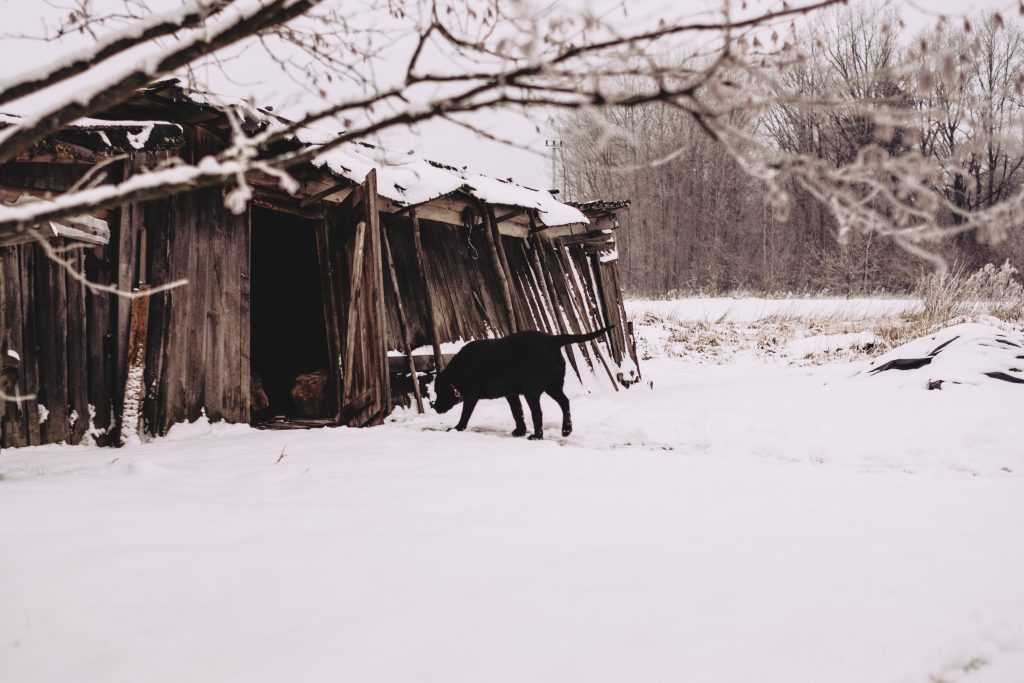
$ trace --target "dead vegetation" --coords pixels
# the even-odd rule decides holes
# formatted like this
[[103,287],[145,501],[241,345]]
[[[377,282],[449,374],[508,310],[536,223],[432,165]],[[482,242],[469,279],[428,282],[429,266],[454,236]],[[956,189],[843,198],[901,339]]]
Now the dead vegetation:
[[[683,358],[699,363],[722,364],[744,357],[778,360],[789,363],[812,364],[873,358],[890,349],[954,324],[975,321],[1014,323],[1024,322],[1024,289],[1016,269],[1007,262],[999,267],[990,264],[972,273],[958,268],[943,276],[931,275],[921,280],[915,293],[920,305],[901,310],[894,306],[892,313],[858,317],[843,313],[794,313],[766,312],[753,320],[739,321],[722,314],[717,318],[695,319],[651,309],[635,311],[632,321],[641,331],[637,349],[644,361],[657,357]],[[802,344],[801,340],[813,341],[815,337],[829,341],[808,352],[815,344]]]

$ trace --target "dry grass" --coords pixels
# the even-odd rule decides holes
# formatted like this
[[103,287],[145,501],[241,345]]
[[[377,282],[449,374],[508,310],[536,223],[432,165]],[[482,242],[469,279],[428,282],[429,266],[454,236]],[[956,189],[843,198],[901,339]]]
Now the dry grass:
[[[951,325],[975,320],[996,318],[1011,323],[1024,322],[1024,287],[1018,279],[1018,272],[1007,263],[998,268],[991,265],[969,274],[960,269],[942,277],[930,276],[921,282],[916,293],[922,305],[904,313],[854,319],[842,314],[823,315],[767,314],[749,322],[730,321],[725,315],[716,320],[688,320],[671,313],[664,314],[650,310],[639,312],[634,319],[642,338],[638,341],[642,359],[658,356],[682,357],[699,362],[719,364],[729,362],[741,355],[784,359],[790,362],[815,363],[873,357],[893,348]],[[825,335],[841,335],[871,331],[877,340],[861,346],[853,345],[837,353],[823,353],[797,358],[787,354],[787,344],[796,339]]]

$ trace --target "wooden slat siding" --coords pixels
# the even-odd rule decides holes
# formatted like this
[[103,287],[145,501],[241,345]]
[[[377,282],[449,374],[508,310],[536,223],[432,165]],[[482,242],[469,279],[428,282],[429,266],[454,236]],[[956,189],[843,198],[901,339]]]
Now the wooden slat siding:
[[316,223],[315,236],[318,262],[320,270],[330,369],[332,380],[332,408],[334,412],[334,423],[340,422],[340,414],[342,387],[338,379],[340,372],[341,344],[337,281],[331,256],[330,227],[331,221],[335,219],[335,208],[331,206],[324,206],[324,218]]
[[41,424],[41,435],[44,443],[68,442],[70,438],[68,418],[69,414],[67,351],[67,310],[65,273],[47,259],[38,246],[33,247],[37,250],[34,283],[34,298],[39,317],[37,322],[39,369],[38,402],[47,408],[47,419]]
[[522,293],[528,317],[527,328],[542,331],[548,331],[541,312],[537,307],[532,287],[529,281],[529,274],[524,270],[520,269],[516,271],[516,279]]
[[624,338],[628,352],[633,361],[637,371],[638,378],[642,377],[639,361],[636,350],[636,343],[632,324],[626,314],[618,274],[617,259],[606,263],[600,263],[600,270],[607,292],[614,292],[614,302],[619,312],[619,316],[623,324]]
[[[146,203],[144,221],[152,247],[151,280],[155,285],[184,277],[190,284],[153,297],[150,308],[146,372],[147,399],[143,410],[149,432],[163,435],[175,422],[196,420],[204,411],[211,420],[222,419],[231,422],[249,422],[249,288],[248,283],[250,214],[234,215],[224,207],[222,190],[215,188],[177,195],[169,200]],[[220,143],[205,131],[190,126],[185,134],[189,143],[186,153],[192,159],[215,150]]]
[[[85,295],[88,372],[88,399],[95,412],[93,423],[96,430],[103,433],[95,437],[98,445],[109,445],[114,442],[110,434],[113,412],[116,376],[115,371],[115,350],[114,333],[115,313],[119,298],[109,294],[87,291]],[[115,270],[111,257],[112,250],[109,245],[92,247],[86,255],[86,277],[92,282],[104,285],[111,284]],[[112,221],[112,239],[117,239],[119,216]]]
[[609,293],[604,284],[600,266],[599,257],[595,254],[586,257],[592,275],[596,297],[600,303],[605,320],[615,328],[611,336],[613,357],[616,363],[620,366],[625,356],[625,328],[619,314],[618,308],[614,305],[614,301],[609,301],[608,295]]
[[503,299],[504,310],[507,320],[509,332],[519,331],[519,323],[517,319],[509,281],[507,265],[502,257],[501,248],[497,245],[500,238],[492,207],[487,205],[483,207],[484,216],[482,228],[484,232],[493,267]]
[[[572,301],[577,310],[577,316],[583,332],[587,333],[597,331],[598,327],[594,326],[591,314],[588,310],[587,301],[581,289],[580,279],[572,261],[565,249],[556,243],[551,244],[562,268],[567,282],[567,290]],[[619,390],[618,383],[608,364],[602,347],[596,339],[592,339],[589,343],[594,355],[604,368],[611,384],[615,390]]]
[[[504,236],[499,233],[495,224],[494,228],[495,242],[507,277],[518,330],[538,329],[535,321],[533,321],[521,279],[521,268],[519,262],[508,255],[510,251],[515,254],[514,245],[523,239],[511,236]],[[493,208],[489,208],[489,212],[493,215]]]
[[[459,250],[466,247],[458,242],[456,229],[444,225],[422,220],[421,224],[425,253],[431,255],[428,259],[428,276],[431,280],[435,291],[439,293],[438,309],[442,324],[441,333],[445,341],[459,338],[467,326],[460,318],[460,307],[454,305],[457,290],[450,280],[450,270],[452,263],[461,262]],[[466,272],[468,277],[468,264]]]
[[435,311],[437,315],[442,341],[448,341],[459,338],[465,327],[459,316],[459,308],[454,305],[453,297],[456,290],[449,280],[449,269],[460,255],[457,250],[466,248],[458,243],[456,229],[431,221],[421,221],[422,238],[425,252],[429,256],[427,260],[427,276],[431,283],[432,290],[437,294]]
[[510,267],[514,268],[517,274],[518,283],[517,292],[522,305],[530,320],[530,329],[548,331],[548,322],[545,318],[544,311],[537,298],[536,286],[532,278],[532,267],[525,249],[526,240],[522,238],[511,238],[505,242],[506,252],[509,256]]
[[615,365],[613,343],[607,340],[616,338],[617,331],[603,313],[599,302],[594,290],[593,277],[588,264],[586,255],[582,247],[577,245],[569,246],[563,246],[561,250],[565,257],[565,261],[572,271],[574,276],[578,294],[589,316],[591,329],[595,330],[609,326],[613,327],[605,336],[593,342],[595,349],[599,348],[600,357],[611,379],[613,385],[618,390],[618,384],[610,370],[605,356],[613,360]]
[[519,326],[521,330],[541,330],[542,326],[536,315],[533,304],[531,300],[527,283],[525,269],[529,267],[523,260],[520,251],[521,238],[503,238],[502,239],[506,261],[510,278],[510,282],[517,311],[517,315],[520,319]]
[[595,291],[593,274],[590,269],[587,256],[581,247],[564,247],[567,256],[574,269],[585,302],[587,306],[593,329],[599,329],[611,324],[604,312]]
[[[172,406],[178,395],[175,388],[166,381],[167,354],[170,343],[172,310],[176,299],[182,300],[179,306],[186,306],[187,286],[151,296],[149,302],[147,343],[144,373],[143,428],[148,434],[162,434],[175,421]],[[148,249],[147,278],[151,283],[166,283],[171,281],[176,271],[171,249],[179,247],[178,240],[188,240],[188,235],[177,235],[172,228],[175,219],[172,199],[146,203],[136,209],[138,225],[146,225]],[[123,347],[124,370],[120,376],[122,387],[127,375],[128,337],[126,330]],[[118,325],[131,325],[130,308]],[[182,343],[176,334],[173,342]]]
[[[402,348],[406,356],[418,412],[422,414],[424,410],[423,401],[416,376],[415,363],[412,352],[413,348],[411,344],[402,298],[402,294],[399,284],[393,256],[388,235],[388,228],[382,224],[381,229],[382,248],[385,258],[401,335],[403,337]],[[390,371],[388,371],[388,384],[390,384]]]
[[[22,341],[23,348],[21,368],[23,389],[23,394],[37,394],[40,387],[40,353],[38,341],[40,333],[45,333],[45,329],[38,318],[40,314],[34,294],[34,284],[37,269],[38,247],[27,245],[19,249],[20,275],[20,286],[23,292],[21,299]],[[39,419],[38,398],[23,403],[25,425],[26,445],[39,445],[43,442]]]
[[[546,289],[555,327],[553,333],[556,329],[558,334],[568,334],[562,307],[562,303],[554,284],[554,279],[548,269],[546,257],[544,253],[542,241],[540,235],[534,234],[531,239],[533,249],[531,253],[535,268],[542,278]],[[578,378],[582,381],[581,373],[571,344],[563,347],[570,364]]]
[[[547,237],[541,234],[539,242],[542,262],[549,271],[554,294],[558,299],[568,333],[575,334],[583,333],[578,312],[575,307],[568,286],[568,280],[557,255],[554,251],[555,247]],[[593,369],[593,362],[585,345],[578,345],[580,350],[589,368]]]
[[536,291],[531,272],[532,268],[524,251],[524,245],[519,243],[515,251],[516,256],[515,260],[518,264],[517,273],[528,304],[534,329],[545,331],[550,331],[543,307],[538,301]]
[[547,298],[547,294],[542,273],[536,272],[534,260],[533,247],[529,240],[524,240],[521,245],[522,256],[526,266],[525,274],[529,281],[531,291],[541,317],[543,329],[553,334],[558,333],[554,321],[554,313],[551,305]]
[[387,324],[384,305],[384,262],[382,248],[380,214],[378,200],[376,170],[371,170],[367,176],[365,183],[367,195],[366,214],[373,256],[368,274],[372,277],[372,290],[374,294],[371,303],[374,315],[375,325],[371,330],[374,336],[374,341],[370,348],[372,353],[369,358],[372,369],[370,373],[378,392],[376,399],[379,412],[372,419],[371,424],[381,424],[386,416],[390,414],[393,408],[387,359]]
[[524,279],[524,285],[528,294],[538,325],[538,329],[550,333],[554,329],[548,305],[543,295],[541,282],[534,271],[532,261],[530,257],[526,240],[522,240],[519,245],[520,259],[523,265],[522,275]]
[[437,307],[435,303],[436,297],[430,282],[426,276],[421,238],[421,228],[419,219],[414,210],[411,216],[413,231],[416,271],[426,299],[426,318],[429,331],[429,338],[437,368],[444,368],[436,317]]
[[[76,281],[68,273],[63,273],[67,294],[66,313],[67,335],[66,339],[68,400],[72,414],[77,414],[75,421],[69,425],[69,439],[72,444],[79,444],[88,432],[90,418],[89,411],[88,376],[89,356],[93,353],[102,354],[102,347],[94,350],[88,346],[87,317],[84,285]],[[77,250],[68,255],[76,271],[84,274],[85,268],[84,250]]]
[[[23,342],[23,321],[21,310],[20,252],[23,247],[0,249],[0,261],[2,261],[3,279],[0,283],[4,291],[3,323],[6,334],[7,348],[16,350],[24,361],[26,355]],[[14,401],[6,401],[5,412],[2,419],[2,439],[0,447],[17,447],[25,445],[27,438],[25,418],[25,404],[20,405]],[[19,367],[19,380],[15,388],[19,393],[26,394],[23,368]]]
[[[121,291],[130,292],[135,284],[135,274],[138,266],[136,247],[139,231],[143,224],[144,208],[138,204],[129,204],[120,208],[117,220],[111,226],[111,260],[115,269],[111,277]],[[120,425],[120,407],[123,403],[123,390],[127,374],[128,338],[131,301],[123,297],[117,297],[112,304],[114,374],[112,404],[115,408],[117,421],[111,434],[112,443],[119,443]],[[133,155],[123,163],[122,173],[125,179],[140,169],[148,155]]]

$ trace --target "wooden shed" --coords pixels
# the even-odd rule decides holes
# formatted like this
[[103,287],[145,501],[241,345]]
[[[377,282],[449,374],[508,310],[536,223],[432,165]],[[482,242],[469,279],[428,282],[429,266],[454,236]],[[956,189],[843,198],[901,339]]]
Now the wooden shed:
[[[198,190],[52,225],[46,243],[67,265],[58,264],[37,239],[0,245],[0,316],[7,391],[32,398],[0,402],[3,447],[86,440],[114,446],[133,433],[162,435],[175,423],[198,418],[277,425],[339,424],[361,426],[380,424],[397,403],[415,404],[426,381],[457,342],[529,329],[581,333],[611,324],[614,330],[600,341],[566,350],[572,367],[619,389],[640,378],[632,334],[623,309],[616,269],[615,233],[624,203],[562,204],[548,192],[353,142],[328,152],[293,173],[301,186],[290,195],[271,177],[252,176],[253,199],[240,215],[225,209],[224,189]],[[86,174],[119,178],[145,172],[176,157],[192,162],[224,148],[231,132],[226,110],[240,117],[247,131],[261,130],[275,119],[271,112],[189,89],[177,81],[162,81],[101,117],[78,123],[0,168],[0,200],[6,203],[41,200],[79,184]],[[135,301],[87,288],[77,277],[129,291],[186,279],[188,284]],[[313,399],[298,399],[304,389]]]

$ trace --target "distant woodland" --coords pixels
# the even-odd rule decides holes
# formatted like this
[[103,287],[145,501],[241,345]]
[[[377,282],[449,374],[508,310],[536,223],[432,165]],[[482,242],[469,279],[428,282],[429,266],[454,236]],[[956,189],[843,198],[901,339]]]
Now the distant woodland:
[[[830,290],[836,293],[905,292],[935,267],[876,231],[842,232],[830,210],[802,186],[781,176],[777,182],[787,195],[785,211],[780,211],[762,177],[749,173],[703,130],[693,115],[661,101],[600,112],[579,111],[561,120],[559,184],[569,199],[631,199],[633,204],[619,231],[620,262],[627,291],[634,295],[662,295],[672,292],[724,292],[740,290],[773,292]],[[842,168],[872,146],[894,156],[910,151],[924,156],[933,165],[928,180],[958,211],[973,212],[1005,201],[1024,189],[1024,99],[1021,88],[1024,65],[1024,34],[1019,25],[990,14],[916,34],[903,27],[892,6],[861,4],[817,17],[798,43],[801,56],[781,72],[782,82],[805,101],[821,100],[821,108],[788,106],[783,98],[767,108],[733,111],[731,124],[767,142],[767,147]],[[973,270],[987,264],[1009,262],[1024,271],[1024,225],[1006,225],[999,230],[963,232],[927,245],[952,267]],[[895,112],[892,125],[886,122],[885,111]],[[942,55],[926,62],[922,55]]]

